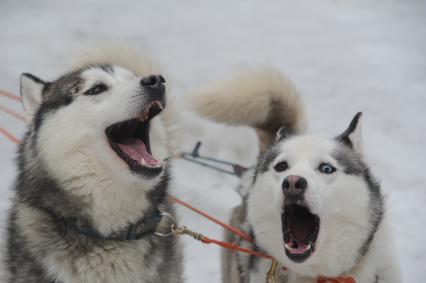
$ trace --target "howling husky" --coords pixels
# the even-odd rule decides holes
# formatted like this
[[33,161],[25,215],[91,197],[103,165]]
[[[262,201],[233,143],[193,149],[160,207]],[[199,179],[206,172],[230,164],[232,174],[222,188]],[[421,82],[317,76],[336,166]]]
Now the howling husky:
[[[296,283],[314,283],[320,277],[351,277],[359,283],[400,282],[399,268],[394,252],[382,193],[379,184],[374,178],[362,155],[360,135],[360,113],[358,113],[344,132],[335,138],[305,134],[306,122],[304,110],[299,94],[290,80],[274,69],[259,71],[238,76],[224,83],[205,89],[193,97],[191,105],[202,116],[230,125],[246,125],[254,128],[259,137],[261,151],[256,168],[245,172],[239,190],[242,195],[242,204],[233,210],[230,222],[253,236],[255,244],[246,243],[226,233],[226,239],[249,248],[261,250],[274,257],[280,265],[289,268],[286,273],[279,267],[279,282]],[[227,283],[247,282],[265,282],[265,275],[272,261],[226,252],[223,256],[223,281]]]
[[5,261],[9,283],[74,283],[81,282],[90,283],[182,282],[181,248],[172,236],[167,236],[170,221],[163,212],[174,213],[167,197],[170,165],[169,148],[172,143],[170,133],[173,117],[165,94],[165,79],[154,70],[152,63],[129,53],[128,49],[104,49],[89,56],[77,68],[51,82],[44,81],[31,74],[21,74],[21,93],[23,105],[31,121],[27,132],[19,148],[18,165],[19,174],[15,186],[15,196],[9,219],[7,251]]

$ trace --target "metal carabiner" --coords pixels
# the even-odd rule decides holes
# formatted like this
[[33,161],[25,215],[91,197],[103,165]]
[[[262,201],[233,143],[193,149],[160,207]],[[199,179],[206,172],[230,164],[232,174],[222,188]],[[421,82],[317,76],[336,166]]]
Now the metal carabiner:
[[275,260],[273,260],[271,264],[270,268],[267,273],[266,279],[266,283],[275,283],[276,281],[276,277],[277,261]]
[[160,215],[165,218],[169,219],[170,223],[171,221],[170,228],[170,232],[164,233],[155,231],[154,234],[155,235],[159,237],[168,237],[175,234],[173,231],[174,228],[172,227],[175,227],[177,222],[176,221],[172,214],[165,212],[161,212]]

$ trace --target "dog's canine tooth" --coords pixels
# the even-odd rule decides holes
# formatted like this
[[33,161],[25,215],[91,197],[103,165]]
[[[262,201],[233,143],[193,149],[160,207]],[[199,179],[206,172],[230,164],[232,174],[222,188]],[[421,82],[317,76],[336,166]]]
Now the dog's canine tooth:
[[164,109],[162,105],[159,101],[155,101],[154,104],[158,107],[159,107],[160,110],[163,110]]

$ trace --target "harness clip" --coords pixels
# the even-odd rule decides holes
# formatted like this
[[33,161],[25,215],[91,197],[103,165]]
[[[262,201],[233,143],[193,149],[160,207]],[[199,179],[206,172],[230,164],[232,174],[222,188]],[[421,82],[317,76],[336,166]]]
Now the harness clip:
[[187,228],[186,226],[178,227],[173,224],[172,223],[171,229],[172,233],[176,235],[188,235],[198,241],[203,241],[201,240],[206,237],[201,234],[196,232],[195,232]]

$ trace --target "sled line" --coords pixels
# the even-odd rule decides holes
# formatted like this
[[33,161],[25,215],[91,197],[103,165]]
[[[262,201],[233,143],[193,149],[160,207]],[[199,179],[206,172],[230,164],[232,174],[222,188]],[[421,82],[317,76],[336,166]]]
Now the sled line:
[[13,100],[17,101],[21,101],[20,97],[16,95],[6,91],[0,89],[0,95],[3,96],[4,96]]
[[27,118],[22,115],[11,109],[0,104],[0,111],[1,111],[21,121],[27,123]]

